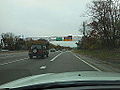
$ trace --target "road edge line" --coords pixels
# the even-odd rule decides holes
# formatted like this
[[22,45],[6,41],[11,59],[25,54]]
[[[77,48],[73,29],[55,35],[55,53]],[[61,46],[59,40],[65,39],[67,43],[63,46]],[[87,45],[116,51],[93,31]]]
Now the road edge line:
[[102,72],[102,70],[101,70],[87,62],[82,59],[78,56],[74,54],[73,55],[80,60],[94,69],[100,72]]

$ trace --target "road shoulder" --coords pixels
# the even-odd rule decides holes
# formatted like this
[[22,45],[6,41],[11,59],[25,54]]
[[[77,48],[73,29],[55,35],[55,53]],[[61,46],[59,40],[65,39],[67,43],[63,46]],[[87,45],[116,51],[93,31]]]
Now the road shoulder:
[[113,64],[109,62],[108,62],[95,58],[91,57],[93,58],[88,57],[84,55],[81,55],[77,53],[73,53],[85,61],[94,66],[102,71],[103,71],[107,72],[105,71],[110,72],[120,72],[120,69],[117,67],[115,67],[115,64]]

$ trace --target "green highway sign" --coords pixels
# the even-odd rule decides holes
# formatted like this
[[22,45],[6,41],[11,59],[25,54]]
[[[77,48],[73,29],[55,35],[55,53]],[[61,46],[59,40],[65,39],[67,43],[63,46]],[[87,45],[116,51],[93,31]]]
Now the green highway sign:
[[63,41],[62,37],[56,37],[56,41]]

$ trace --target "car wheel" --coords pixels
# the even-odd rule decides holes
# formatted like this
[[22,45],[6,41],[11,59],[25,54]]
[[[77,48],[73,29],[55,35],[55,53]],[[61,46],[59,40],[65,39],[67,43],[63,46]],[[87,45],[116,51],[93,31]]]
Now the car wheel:
[[32,57],[34,56],[29,56],[30,59],[34,58]]
[[42,55],[41,58],[44,58],[44,55]]
[[47,57],[49,57],[48,53],[46,56]]
[[41,57],[37,56],[35,57],[39,59]]

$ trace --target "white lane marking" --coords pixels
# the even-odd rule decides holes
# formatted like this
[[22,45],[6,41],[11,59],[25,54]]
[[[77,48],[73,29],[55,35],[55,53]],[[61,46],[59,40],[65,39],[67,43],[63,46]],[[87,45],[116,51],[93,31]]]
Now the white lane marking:
[[100,72],[103,71],[99,69],[85,61],[79,57],[77,55],[73,54],[74,56],[86,64],[98,71]]
[[62,54],[64,53],[61,53],[59,54],[49,61],[53,62],[51,61],[53,61]]
[[22,59],[21,59],[9,62],[1,64],[0,65],[5,65],[13,63],[20,61],[22,61],[30,58],[24,58]]
[[45,64],[44,66],[41,66],[40,68],[41,70],[46,69],[46,68]]

